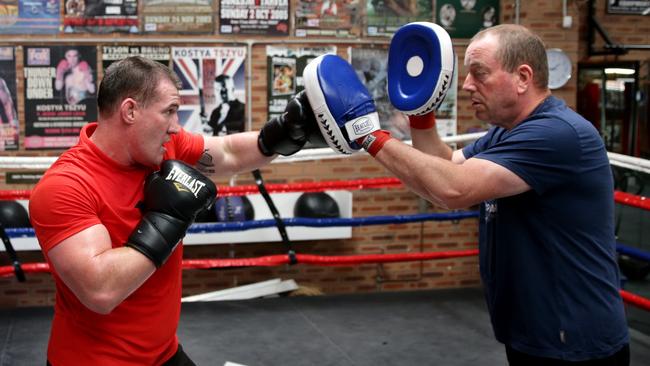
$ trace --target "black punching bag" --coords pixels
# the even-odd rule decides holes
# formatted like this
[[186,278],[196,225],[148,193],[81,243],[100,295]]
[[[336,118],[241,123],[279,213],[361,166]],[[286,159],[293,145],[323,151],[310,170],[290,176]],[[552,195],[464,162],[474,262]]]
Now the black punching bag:
[[23,205],[16,201],[0,200],[0,222],[7,228],[18,228],[31,227],[31,225],[27,211]]
[[222,197],[217,200],[214,208],[218,222],[249,221],[254,220],[255,214],[253,206],[250,201],[246,196],[233,196],[231,197]]
[[309,193],[303,193],[296,201],[294,208],[294,217],[311,218],[340,218],[340,211],[337,202],[328,194],[324,192],[311,192]]

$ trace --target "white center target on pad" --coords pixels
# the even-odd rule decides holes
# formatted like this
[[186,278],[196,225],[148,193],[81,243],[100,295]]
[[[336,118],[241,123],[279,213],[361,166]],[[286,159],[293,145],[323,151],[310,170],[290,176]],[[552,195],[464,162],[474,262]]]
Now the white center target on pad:
[[424,65],[422,58],[416,55],[417,56],[414,56],[410,57],[406,65],[406,69],[409,76],[413,77],[417,77],[418,76],[422,73]]

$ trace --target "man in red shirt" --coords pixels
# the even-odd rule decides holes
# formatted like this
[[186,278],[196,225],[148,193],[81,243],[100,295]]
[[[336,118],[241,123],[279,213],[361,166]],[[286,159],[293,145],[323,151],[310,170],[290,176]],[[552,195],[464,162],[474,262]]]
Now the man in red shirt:
[[[284,114],[267,122],[260,132],[244,132],[226,136],[202,136],[185,132],[179,124],[177,112],[181,102],[178,90],[180,83],[175,74],[165,66],[141,57],[129,57],[110,66],[105,72],[97,97],[99,116],[98,122],[86,125],[81,131],[79,143],[61,155],[33,190],[30,201],[31,221],[44,254],[52,269],[57,291],[54,316],[48,348],[48,365],[194,365],[179,345],[176,333],[180,312],[182,245],[177,245],[197,212],[175,214],[188,208],[180,190],[165,194],[176,167],[186,167],[180,161],[196,166],[198,172],[187,166],[190,175],[176,182],[187,183],[207,179],[200,173],[226,175],[248,171],[269,163],[277,154],[290,155],[301,149],[316,125],[304,95],[300,94],[290,101]],[[211,196],[202,198],[206,205],[214,200],[214,189]],[[203,180],[193,187],[214,184]]]

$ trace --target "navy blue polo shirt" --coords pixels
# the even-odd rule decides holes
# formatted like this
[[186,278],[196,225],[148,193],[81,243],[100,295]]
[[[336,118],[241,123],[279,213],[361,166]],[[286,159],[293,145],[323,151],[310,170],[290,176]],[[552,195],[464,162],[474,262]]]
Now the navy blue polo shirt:
[[529,117],[509,131],[495,126],[483,137],[463,149],[464,157],[489,160],[511,170],[533,188],[529,191],[517,195],[484,202],[480,211],[479,246],[480,270],[491,320],[497,340],[521,352],[537,356],[576,361],[606,357],[616,352],[629,341],[623,304],[619,292],[619,276],[615,252],[613,180],[605,146],[593,125],[569,108],[563,101],[551,96],[544,100]]

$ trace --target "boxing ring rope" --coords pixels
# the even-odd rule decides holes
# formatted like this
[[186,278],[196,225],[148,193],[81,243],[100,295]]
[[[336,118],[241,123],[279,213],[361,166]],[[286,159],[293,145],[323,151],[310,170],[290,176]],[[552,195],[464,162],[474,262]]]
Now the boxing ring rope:
[[[478,250],[461,251],[339,256],[320,256],[305,254],[293,254],[293,258],[286,254],[265,256],[256,258],[183,260],[183,269],[199,269],[256,266],[274,266],[298,263],[312,265],[329,266],[428,260],[472,256],[478,255]],[[322,219],[292,218],[281,219],[286,226],[302,226],[321,227],[378,225],[430,221],[455,220],[477,217],[479,213],[472,211],[446,213],[365,217],[366,218]],[[355,190],[377,188],[399,188],[403,184],[396,178],[375,178],[344,181],[331,181],[291,184],[266,184],[266,190],[275,193],[300,192],[320,192],[328,190]],[[277,222],[272,219],[235,222],[193,224],[188,232],[195,233],[218,231],[235,231],[276,226]],[[46,170],[58,157],[33,157],[8,156],[0,158],[0,168]],[[280,163],[347,158],[360,155],[341,155],[328,148],[322,149],[305,149],[289,157],[280,156],[272,163]],[[608,152],[608,156],[611,165],[634,170],[650,174],[650,161],[624,155]],[[650,199],[615,190],[614,195],[614,202],[650,211]],[[218,186],[219,197],[240,196],[259,193],[257,185],[246,185],[242,186]],[[620,289],[621,295],[625,302],[650,311],[650,300]],[[0,200],[29,199],[30,190],[0,190]],[[459,143],[473,141],[485,134],[485,132],[443,137],[445,143]],[[650,262],[650,254],[617,243],[617,251]],[[28,263],[21,265],[24,272],[42,273],[50,271],[47,263]],[[5,230],[9,236],[34,236],[32,228],[9,228]],[[11,276],[15,270],[13,266],[0,267],[0,276]]]
[[[474,256],[478,255],[478,250],[463,250],[457,251],[390,254],[334,256],[321,256],[306,254],[295,254],[291,257],[285,254],[265,256],[254,258],[222,259],[183,259],[183,269],[201,269],[258,266],[275,266],[291,264],[301,264],[327,266],[341,266],[368,263],[383,263],[442,259]],[[477,211],[464,211],[460,212],[407,215],[379,216],[360,218],[320,219],[298,218],[283,219],[285,226],[311,226],[316,227],[339,226],[358,226],[431,221],[456,220],[479,217]],[[290,184],[270,184],[266,187],[269,192],[315,192],[340,189],[357,190],[369,188],[395,188],[403,185],[397,178],[387,177],[346,181],[331,181]],[[271,219],[234,222],[193,224],[188,232],[225,231],[234,231],[254,228],[276,226],[276,221]],[[637,196],[622,192],[615,192],[615,202],[644,209],[650,210],[649,200],[645,197]],[[253,185],[219,187],[220,195],[237,196],[258,192],[258,187]],[[623,290],[619,290],[625,302],[650,312],[650,300]],[[49,266],[45,263],[29,263],[21,265],[24,272],[49,272]],[[639,256],[647,261],[650,256],[640,251],[617,244],[617,251]],[[0,192],[0,197],[29,198],[29,190]],[[33,235],[33,228],[8,228],[7,233],[14,236]],[[9,276],[15,273],[14,266],[0,267],[0,276]]]

